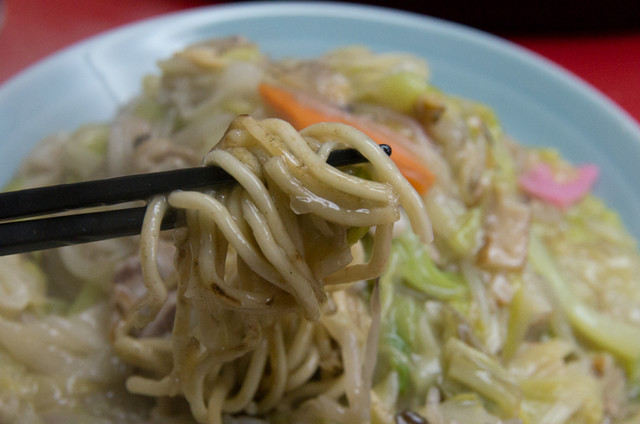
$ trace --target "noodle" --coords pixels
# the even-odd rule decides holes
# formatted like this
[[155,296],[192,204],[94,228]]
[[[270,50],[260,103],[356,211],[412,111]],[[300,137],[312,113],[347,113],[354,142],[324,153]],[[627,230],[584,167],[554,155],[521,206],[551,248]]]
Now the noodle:
[[[142,339],[138,339],[136,364],[156,374],[157,384],[131,376],[128,389],[136,393],[153,396],[181,393],[190,402],[194,416],[200,420],[221,421],[220,413],[266,413],[280,406],[286,394],[305,386],[318,371],[323,348],[313,346],[313,328],[328,323],[320,319],[327,300],[323,285],[376,278],[381,273],[389,253],[393,221],[384,215],[364,213],[362,220],[344,219],[343,198],[360,197],[360,209],[365,210],[368,201],[377,204],[384,200],[396,209],[394,187],[400,185],[405,191],[400,198],[416,201],[398,181],[386,155],[379,157],[379,148],[363,135],[350,133],[349,141],[373,159],[372,165],[380,182],[372,182],[344,174],[325,164],[308,146],[331,139],[331,146],[322,150],[325,159],[329,151],[344,145],[340,125],[325,125],[313,131],[314,139],[312,144],[282,121],[270,120],[261,122],[241,116],[230,128],[229,132],[205,158],[205,163],[223,167],[244,191],[234,190],[232,196],[192,192],[174,192],[167,199],[154,199],[150,204],[143,228],[141,249],[142,267],[148,292],[123,320],[143,327],[153,319],[167,298],[166,284],[159,275],[154,247],[158,239],[158,227],[167,206],[187,210],[187,236],[178,246],[177,266],[180,276],[174,328],[173,369],[167,375],[157,374],[162,368],[156,355],[161,355]],[[319,183],[331,186],[333,195],[328,201],[336,208],[329,217],[317,206],[292,222],[289,214],[282,216],[272,200],[288,193],[268,165],[276,163],[281,171],[309,169]],[[315,238],[314,243],[328,243],[326,251],[336,248],[348,249],[344,226],[376,226],[371,257],[368,263],[350,265],[320,280],[309,265],[323,258],[312,255],[320,250],[305,251],[304,239]],[[364,419],[368,414],[365,385],[370,376],[364,377],[359,341],[341,330],[331,330],[332,337],[341,347],[350,417]],[[120,355],[126,355],[133,363],[134,348],[129,346],[135,325],[119,324],[115,344]],[[317,215],[327,220],[327,238],[319,239],[313,226],[308,227],[307,215]],[[282,328],[293,324],[298,328],[292,342],[286,343]],[[425,221],[417,217],[411,220],[423,234],[428,234]],[[284,221],[286,217],[299,235],[292,238]],[[370,196],[367,185],[378,188],[384,196]],[[200,371],[183,373],[185,363]],[[197,317],[198,328],[193,327],[189,315]],[[240,385],[231,385],[226,375],[231,375]],[[420,211],[420,207],[406,205],[408,211]],[[286,153],[274,158],[268,152]],[[220,246],[223,236],[229,246]],[[179,340],[189,340],[187,348]],[[390,216],[398,220],[397,212]]]

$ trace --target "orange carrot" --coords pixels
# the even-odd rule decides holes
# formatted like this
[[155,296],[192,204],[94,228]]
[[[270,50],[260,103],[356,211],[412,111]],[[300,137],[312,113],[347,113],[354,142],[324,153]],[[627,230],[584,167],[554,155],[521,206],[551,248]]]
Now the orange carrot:
[[264,101],[278,113],[281,117],[289,122],[298,131],[310,125],[320,122],[336,122],[349,125],[363,132],[377,143],[390,145],[392,152],[392,159],[404,176],[420,194],[425,194],[433,182],[434,176],[426,167],[415,160],[413,154],[397,140],[405,137],[380,124],[352,115],[333,106],[315,99],[305,98],[285,89],[266,83],[261,83],[258,90]]

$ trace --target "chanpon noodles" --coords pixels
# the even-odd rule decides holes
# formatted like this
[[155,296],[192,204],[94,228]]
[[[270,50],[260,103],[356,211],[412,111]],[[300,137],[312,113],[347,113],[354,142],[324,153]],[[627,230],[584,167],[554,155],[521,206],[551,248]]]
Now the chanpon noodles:
[[[528,148],[506,135],[490,106],[442,92],[430,82],[427,61],[401,52],[374,52],[363,46],[347,46],[311,59],[271,59],[251,41],[239,37],[207,41],[189,46],[159,63],[159,72],[144,77],[139,95],[123,106],[109,123],[87,124],[71,133],[48,136],[27,158],[6,190],[202,165],[222,166],[236,180],[232,185],[197,191],[178,191],[149,199],[141,235],[0,258],[0,423],[263,423],[488,424],[640,423],[640,253],[616,214],[590,192],[598,177],[597,164],[570,164],[552,148]],[[366,164],[335,168],[325,163],[332,150],[355,148],[367,158]],[[165,212],[177,210],[183,225],[172,231],[159,230]],[[391,145],[391,159],[377,145]]]

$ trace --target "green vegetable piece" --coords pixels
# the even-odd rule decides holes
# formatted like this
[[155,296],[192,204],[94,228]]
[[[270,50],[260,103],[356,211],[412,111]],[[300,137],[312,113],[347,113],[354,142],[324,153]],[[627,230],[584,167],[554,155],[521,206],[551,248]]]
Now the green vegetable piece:
[[97,124],[81,126],[73,134],[70,139],[64,146],[62,163],[65,165],[65,182],[73,182],[92,179],[98,177],[99,171],[104,164],[107,148],[109,133],[109,129],[107,125]]
[[104,291],[98,287],[98,285],[89,283],[85,283],[82,287],[81,291],[76,297],[71,305],[67,311],[68,315],[73,315],[81,312],[87,309],[92,306],[105,297]]
[[399,255],[402,264],[397,269],[398,275],[395,277],[401,279],[406,285],[431,297],[442,300],[449,300],[464,296],[468,292],[463,278],[458,274],[440,270],[430,257],[427,247],[418,240],[417,236],[407,233],[395,240],[392,247],[392,254]]
[[457,228],[450,238],[446,240],[455,253],[462,257],[468,257],[475,251],[479,243],[479,237],[482,225],[483,216],[482,209],[475,207],[477,208],[472,208],[459,217]]
[[408,344],[398,334],[391,332],[385,334],[384,339],[385,352],[391,368],[398,374],[399,390],[399,394],[406,394],[409,388],[410,376],[411,374],[409,357],[411,350]]
[[159,121],[163,119],[166,114],[166,107],[162,105],[154,100],[149,98],[143,98],[136,106],[134,112],[136,116],[140,117],[149,121]]
[[530,237],[529,260],[537,272],[547,280],[555,295],[562,309],[575,329],[591,342],[613,353],[626,364],[631,364],[640,359],[640,328],[628,324],[614,319],[599,312],[582,303],[573,294],[557,268],[555,263],[543,242],[534,229]]
[[246,46],[244,47],[238,47],[227,51],[222,54],[221,57],[228,60],[235,61],[240,61],[255,62],[262,58],[263,56],[259,49],[255,46]]
[[348,245],[352,245],[359,241],[360,240],[366,235],[369,230],[369,227],[350,227],[347,232],[347,241]]
[[419,95],[429,90],[429,85],[425,78],[421,75],[411,72],[401,71],[403,72],[394,72],[381,78],[365,98],[369,101],[382,105],[394,110],[404,113],[411,113]]
[[499,363],[484,353],[477,350],[454,338],[450,338],[447,342],[444,349],[445,371],[447,377],[475,391],[483,397],[496,405],[504,417],[516,417],[519,411],[522,395],[517,383]]

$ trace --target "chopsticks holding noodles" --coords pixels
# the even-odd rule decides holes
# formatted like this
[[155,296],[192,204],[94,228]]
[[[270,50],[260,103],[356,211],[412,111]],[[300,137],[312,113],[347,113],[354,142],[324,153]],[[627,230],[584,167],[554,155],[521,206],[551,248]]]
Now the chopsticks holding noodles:
[[[5,221],[0,224],[0,256],[27,252],[139,234],[146,210],[145,206],[46,217],[56,213],[142,200],[146,201],[153,196],[177,190],[193,190],[218,187],[235,182],[233,178],[222,169],[213,165],[168,171],[134,175],[0,193],[0,221]],[[335,167],[351,165],[367,161],[356,149],[332,150],[326,162]],[[181,224],[177,211],[169,209],[162,223],[162,230],[175,228]],[[391,155],[391,148],[387,145],[380,145],[387,155]]]

